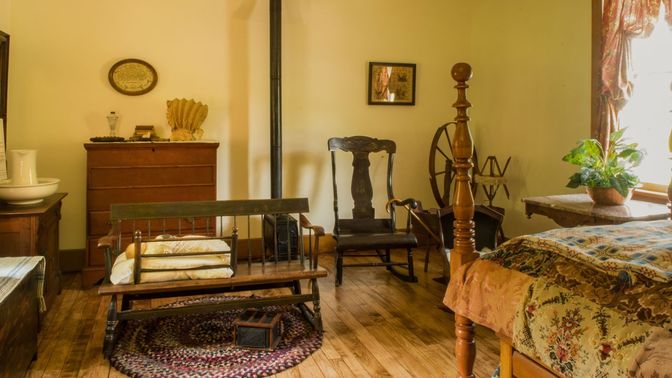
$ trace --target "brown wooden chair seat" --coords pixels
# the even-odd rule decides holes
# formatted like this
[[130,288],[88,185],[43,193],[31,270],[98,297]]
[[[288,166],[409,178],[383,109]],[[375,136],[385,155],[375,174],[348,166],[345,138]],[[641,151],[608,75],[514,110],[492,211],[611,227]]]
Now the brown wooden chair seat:
[[398,232],[393,233],[375,233],[363,234],[341,235],[336,237],[337,241],[337,249],[343,252],[357,250],[370,250],[391,248],[394,249],[404,249],[417,247],[417,240],[415,235]]
[[[390,140],[381,140],[364,136],[355,136],[342,138],[329,138],[328,147],[331,153],[335,222],[333,235],[336,241],[336,286],[342,284],[343,267],[384,266],[401,279],[412,282],[416,282],[413,265],[413,250],[417,245],[417,239],[410,231],[410,213],[408,217],[406,232],[397,232],[395,206],[403,206],[409,211],[417,206],[416,201],[412,199],[401,201],[394,198],[392,187],[393,162],[397,144]],[[339,217],[336,165],[336,154],[337,150],[353,153],[353,171],[351,183],[351,190],[354,206],[351,219],[343,219]],[[373,188],[369,172],[369,153],[387,152],[386,186],[388,202],[386,207],[389,213],[389,218],[375,218],[375,212],[372,206]],[[344,264],[343,260],[345,256],[356,257],[378,257],[381,262],[361,262]],[[407,253],[407,262],[392,262],[391,253],[392,249],[405,249]],[[397,266],[408,270],[405,274],[396,270]],[[363,254],[359,251],[372,251],[376,254]]]

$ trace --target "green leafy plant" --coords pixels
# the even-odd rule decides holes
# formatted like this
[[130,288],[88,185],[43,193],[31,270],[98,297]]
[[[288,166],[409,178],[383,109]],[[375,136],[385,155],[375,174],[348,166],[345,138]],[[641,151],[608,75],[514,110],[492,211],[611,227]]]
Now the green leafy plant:
[[562,158],[562,160],[580,167],[580,171],[570,177],[567,187],[574,188],[585,186],[592,188],[614,188],[625,198],[630,188],[634,188],[639,182],[638,177],[632,173],[632,169],[640,164],[645,154],[643,150],[637,148],[637,143],[624,143],[623,138],[625,128],[610,134],[609,145],[606,153],[600,143],[595,139],[585,139],[580,141],[578,145]]

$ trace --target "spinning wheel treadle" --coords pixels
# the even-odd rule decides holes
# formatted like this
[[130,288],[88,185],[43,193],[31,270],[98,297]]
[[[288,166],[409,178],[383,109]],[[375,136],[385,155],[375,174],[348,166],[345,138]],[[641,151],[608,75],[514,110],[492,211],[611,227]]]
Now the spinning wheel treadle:
[[[454,191],[456,170],[454,166],[454,158],[452,152],[453,147],[456,122],[449,122],[439,127],[434,135],[430,149],[429,162],[429,176],[432,192],[440,209],[451,205],[452,195]],[[474,147],[472,160],[473,164],[471,175],[471,185],[472,195],[475,195],[477,186],[475,180],[478,173],[478,159]]]

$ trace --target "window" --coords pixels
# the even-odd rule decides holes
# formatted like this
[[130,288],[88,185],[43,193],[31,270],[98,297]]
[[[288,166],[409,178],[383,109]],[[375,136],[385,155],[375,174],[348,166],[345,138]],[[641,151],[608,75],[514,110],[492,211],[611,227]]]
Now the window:
[[671,154],[669,148],[668,137],[672,128],[672,32],[664,19],[663,11],[651,35],[647,38],[640,39],[636,38],[632,40],[631,48],[632,74],[630,78],[633,85],[632,96],[620,114],[620,125],[627,128],[626,136],[646,150],[647,155],[636,171],[645,188],[658,191],[666,190],[672,168]]

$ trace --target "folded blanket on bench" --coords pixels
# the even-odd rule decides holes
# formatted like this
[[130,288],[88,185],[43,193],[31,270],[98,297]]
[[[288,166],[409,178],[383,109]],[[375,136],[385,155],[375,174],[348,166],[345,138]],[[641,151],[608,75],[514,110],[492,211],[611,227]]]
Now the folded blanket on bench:
[[[141,282],[161,282],[181,280],[196,279],[229,278],[233,275],[233,269],[226,267],[212,268],[208,266],[226,265],[230,264],[230,254],[212,255],[197,255],[206,252],[227,252],[231,249],[225,241],[218,239],[197,240],[200,236],[189,235],[177,240],[166,240],[170,236],[162,235],[157,237],[157,241],[153,241],[141,244],[142,256],[142,270],[152,270],[177,269],[172,271],[150,272],[141,272]],[[114,284],[129,284],[133,283],[134,260],[135,252],[134,244],[130,244],[123,253],[118,256],[114,263],[110,277],[110,281]],[[162,257],[167,255],[193,252],[194,256]],[[164,255],[161,257],[148,257],[151,255]],[[204,269],[193,269],[201,267]]]
[[[229,245],[224,241],[220,239],[205,239],[205,236],[197,235],[186,235],[180,238],[170,235],[159,235],[153,241],[141,244],[142,255],[157,255],[191,253],[196,254],[204,252],[226,252],[230,251]],[[135,257],[135,245],[132,243],[126,247],[125,254],[129,260]]]

